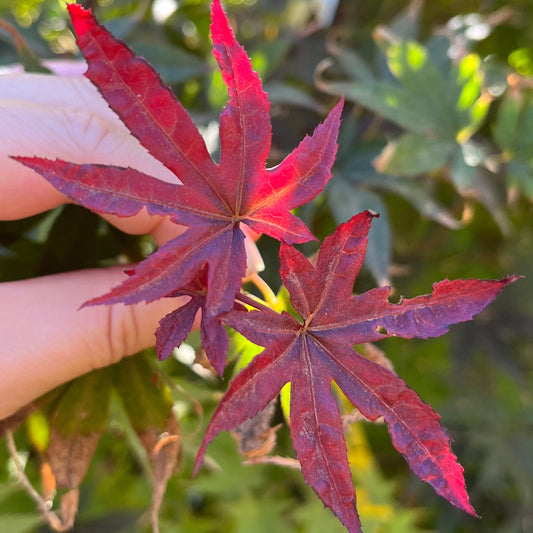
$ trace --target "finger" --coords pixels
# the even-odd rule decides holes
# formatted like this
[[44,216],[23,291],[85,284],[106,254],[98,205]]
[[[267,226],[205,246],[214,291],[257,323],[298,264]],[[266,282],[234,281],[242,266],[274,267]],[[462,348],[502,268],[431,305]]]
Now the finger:
[[0,284],[0,419],[7,417],[31,401],[57,386],[94,369],[106,366],[155,344],[155,331],[161,318],[183,303],[183,298],[164,299],[149,304],[96,306],[79,309],[83,303],[93,297],[101,295],[122,281],[125,277],[120,268],[80,271],[21,281]]
[[[57,158],[76,163],[95,163],[131,167],[169,183],[180,183],[175,175],[149,154],[112,111],[96,89],[87,79],[79,77],[68,78],[36,74],[0,75],[0,186],[0,219],[9,220],[33,215],[55,207],[67,201],[66,197],[55,189],[45,180],[32,170],[9,158],[10,155],[43,157],[53,159]],[[133,232],[144,233],[151,222],[147,214],[142,214]]]

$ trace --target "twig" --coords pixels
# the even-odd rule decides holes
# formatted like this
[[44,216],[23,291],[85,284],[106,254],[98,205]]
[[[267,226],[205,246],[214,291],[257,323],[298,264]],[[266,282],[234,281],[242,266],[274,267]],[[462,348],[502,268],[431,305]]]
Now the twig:
[[40,512],[47,521],[52,529],[56,531],[61,532],[66,530],[62,521],[56,514],[55,512],[49,509],[50,503],[49,501],[45,501],[33,486],[24,471],[24,468],[19,459],[13,435],[13,433],[8,429],[5,434],[8,450],[16,468],[20,483],[21,483],[27,493],[36,503]]

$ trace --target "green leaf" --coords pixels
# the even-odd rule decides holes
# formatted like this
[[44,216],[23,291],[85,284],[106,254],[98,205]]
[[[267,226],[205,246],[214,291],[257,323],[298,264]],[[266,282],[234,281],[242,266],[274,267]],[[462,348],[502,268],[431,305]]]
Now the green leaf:
[[161,76],[165,83],[171,84],[178,83],[205,75],[208,71],[207,66],[201,59],[177,47],[158,42],[141,42],[134,43],[131,47],[134,52],[143,57],[150,62]]
[[334,516],[331,512],[325,512],[323,505],[318,498],[314,498],[310,493],[304,505],[299,506],[293,513],[295,520],[299,527],[299,531],[307,533],[321,533],[325,532],[332,533],[344,533],[347,531]]
[[157,373],[144,352],[136,356],[123,359],[114,369],[113,382],[122,399],[128,417],[150,461],[152,469],[151,475],[153,486],[151,517],[154,531],[158,530],[158,517],[168,482],[174,472],[179,461],[181,451],[180,428],[177,419],[172,410],[174,402],[169,387],[163,379],[161,374]]
[[272,82],[265,85],[265,90],[268,94],[270,102],[273,104],[283,104],[302,107],[320,113],[324,111],[323,106],[307,92],[300,88],[285,82]]
[[328,193],[327,200],[334,219],[339,224],[345,222],[355,213],[370,209],[380,214],[380,218],[375,220],[370,230],[368,243],[365,258],[365,263],[380,286],[390,284],[388,274],[391,252],[391,240],[387,208],[380,198],[375,194],[361,188],[356,188],[345,180],[339,179],[331,181],[328,185]]
[[419,32],[421,7],[423,7],[423,3],[419,2],[411,1],[404,10],[397,15],[390,23],[386,29],[398,40],[413,40],[417,38]]
[[498,113],[493,129],[493,136],[502,151],[502,157],[507,163],[506,171],[510,185],[517,185],[529,199],[533,199],[533,102],[529,99],[523,97],[517,93],[507,93],[500,105]]
[[235,366],[234,374],[236,374],[250,363],[251,360],[264,349],[264,348],[253,343],[236,331],[232,330],[231,335],[231,344],[232,352],[236,354],[239,358]]
[[5,483],[0,485],[0,503],[2,506],[2,511],[0,514],[0,531],[8,533],[33,533],[38,530],[36,528],[44,522],[44,518],[35,512],[24,512],[23,510],[27,505],[27,498],[20,502],[16,502],[13,498],[19,496],[21,492],[20,486],[13,483]]
[[359,181],[363,185],[367,183],[370,185],[385,191],[389,191],[402,197],[407,201],[418,211],[422,214],[451,229],[458,229],[462,227],[462,222],[454,218],[452,214],[443,206],[433,199],[430,192],[424,183],[408,178],[374,175],[365,180],[360,177],[354,177],[355,181]]
[[533,199],[533,165],[517,160],[511,160],[507,166],[507,174],[510,185],[517,185],[531,201]]
[[417,112],[417,98],[404,91],[401,87],[381,81],[363,83],[345,82],[321,82],[321,87],[328,92],[337,96],[344,94],[345,98],[367,107],[384,118],[392,121],[408,130],[421,134],[427,134],[435,136],[433,119],[428,120],[427,115]]
[[34,532],[39,525],[45,520],[35,513],[5,513],[0,515],[0,531],[12,533],[29,533]]
[[288,513],[290,501],[269,497],[267,493],[261,498],[255,498],[248,494],[244,494],[240,501],[228,503],[228,508],[229,514],[232,520],[234,533],[269,533],[273,532],[280,533],[292,533],[293,530],[284,518],[284,514]]
[[113,384],[119,393],[129,418],[134,428],[138,433],[157,427],[162,432],[172,411],[173,401],[170,390],[160,375],[156,372],[145,354],[140,354],[133,357],[126,358],[113,368]]
[[93,371],[70,382],[55,403],[51,417],[52,426],[68,438],[78,435],[89,435],[93,433],[100,433],[105,430],[107,423],[111,393],[111,374],[108,368]]
[[[520,142],[523,134],[532,142],[533,128],[531,134],[527,131],[527,127],[531,121],[525,121],[521,125],[521,117],[523,109],[523,103],[519,97],[513,94],[507,93],[500,103],[498,109],[498,113],[492,129],[493,138],[503,151],[510,151],[512,156],[516,155],[516,145]],[[519,126],[525,126],[526,130],[520,131]]]
[[404,176],[414,176],[435,170],[445,165],[453,150],[456,143],[448,140],[432,139],[422,135],[406,133],[397,139],[389,143],[380,155],[375,161],[375,165],[377,170],[382,173]]
[[471,141],[467,141],[455,147],[452,156],[452,161],[451,178],[457,189],[460,191],[476,188],[475,176],[479,173],[479,169],[483,164],[488,154],[486,148],[482,145]]
[[404,41],[389,46],[386,51],[389,69],[396,79],[396,83],[383,80],[373,80],[368,77],[355,82],[319,80],[319,85],[323,90],[336,95],[344,94],[346,98],[367,107],[376,113],[415,134],[444,142],[463,141],[473,134],[479,127],[488,110],[488,101],[481,97],[482,74],[479,57],[472,54],[464,58],[457,67],[449,66],[444,72],[441,65],[433,60],[430,54],[431,50],[415,42]]
[[373,70],[363,57],[356,52],[346,47],[336,45],[330,51],[334,56],[336,61],[347,76],[352,79],[367,83],[375,81],[376,77]]
[[533,53],[530,47],[526,48],[519,48],[513,51],[509,54],[508,61],[511,66],[522,76],[531,76],[533,73]]
[[505,196],[494,181],[491,175],[482,168],[477,165],[476,161],[483,157],[483,148],[472,143],[465,143],[457,148],[452,161],[451,176],[454,184],[459,191],[466,195],[473,196],[487,209],[498,226],[505,236],[511,231],[511,225],[505,205]]

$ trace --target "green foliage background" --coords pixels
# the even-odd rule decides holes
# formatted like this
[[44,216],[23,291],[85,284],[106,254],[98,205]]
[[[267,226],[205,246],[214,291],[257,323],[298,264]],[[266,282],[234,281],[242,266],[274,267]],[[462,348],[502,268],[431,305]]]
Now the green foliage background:
[[[514,273],[526,275],[472,323],[456,326],[446,337],[427,341],[388,340],[380,344],[400,376],[440,413],[454,440],[454,450],[463,466],[478,520],[457,511],[413,475],[391,445],[385,427],[356,422],[347,435],[361,515],[367,533],[434,531],[441,533],[533,533],[533,309],[531,305],[533,253],[533,8],[529,0],[435,0],[426,2],[340,0],[331,20],[319,8],[336,2],[293,0],[233,0],[224,2],[243,43],[261,75],[272,102],[274,140],[270,163],[275,164],[313,128],[342,92],[347,98],[334,177],[323,195],[299,213],[321,239],[357,211],[371,207],[382,214],[372,231],[366,270],[356,284],[359,292],[381,283],[393,283],[397,297],[429,293],[433,280],[464,277],[492,278]],[[163,423],[155,415],[172,404],[179,413],[183,436],[183,469],[170,480],[161,515],[161,531],[238,533],[343,531],[339,524],[305,485],[297,471],[273,465],[244,466],[230,435],[220,436],[209,449],[211,460],[196,479],[190,479],[193,461],[202,436],[197,425],[205,424],[226,385],[221,381],[206,381],[188,366],[173,359],[159,365],[150,352],[139,357],[148,373],[162,373],[171,395],[147,398],[146,425]],[[227,96],[214,66],[208,34],[209,5],[206,0],[179,0],[166,18],[157,15],[157,1],[106,0],[87,2],[109,29],[152,62],[199,123],[210,133]],[[76,532],[150,531],[148,510],[152,493],[145,457],[131,423],[143,415],[131,412],[129,396],[144,395],[142,382],[123,380],[132,370],[120,365],[110,371],[105,406],[98,406],[96,422],[104,431],[82,486]],[[0,223],[0,282],[81,268],[109,265],[124,257],[135,262],[150,252],[153,244],[145,238],[124,235],[81,207],[69,206],[25,220]],[[0,30],[0,66],[23,60],[28,70],[40,69],[39,60],[77,55],[62,0],[0,0],[0,16],[20,30],[30,49],[17,49],[8,34]],[[4,445],[0,443],[0,531],[19,532],[48,531],[29,498],[16,486],[12,463]],[[15,437],[29,477],[38,485],[39,453],[46,448],[47,416],[36,416],[17,430]],[[265,237],[258,242],[267,264],[265,279],[277,288],[277,247]],[[292,456],[286,427],[279,431],[276,455]],[[64,399],[74,387],[88,388],[77,383],[55,393]],[[205,416],[201,422],[194,399],[201,404]]]

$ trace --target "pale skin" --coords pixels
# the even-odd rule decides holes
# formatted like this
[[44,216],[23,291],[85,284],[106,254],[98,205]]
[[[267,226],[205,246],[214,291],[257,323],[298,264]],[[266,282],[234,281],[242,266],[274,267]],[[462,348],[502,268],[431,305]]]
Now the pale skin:
[[[153,345],[159,320],[182,303],[184,299],[174,298],[128,306],[120,304],[79,308],[87,300],[104,294],[127,277],[120,267],[72,272],[22,281],[0,283],[0,420],[4,419],[53,388],[93,369],[104,367]],[[0,221],[20,219],[55,208],[69,200],[42,177],[9,157],[13,155],[57,158],[76,163],[93,163],[134,168],[160,180],[180,184],[179,179],[148,153],[123,125],[89,81],[79,76],[69,77],[27,74],[0,75]],[[151,234],[158,246],[180,234],[184,229],[164,218],[151,216],[144,209],[134,216],[126,218],[108,215],[103,216],[118,228],[130,234]],[[248,274],[262,269],[262,260],[251,238],[245,240],[248,256]]]
[[[30,402],[59,385],[96,368],[107,366],[154,344],[156,328],[160,319],[180,304],[179,299],[165,299],[148,304],[80,307],[87,300],[105,293],[126,277],[120,267],[66,273],[21,281],[0,283],[0,420],[10,416]],[[130,134],[91,84],[81,76],[69,77],[22,74],[0,75],[0,221],[20,219],[55,208],[69,200],[36,173],[11,159],[9,155],[33,155],[52,159],[57,158],[78,163],[96,163],[129,166],[163,180],[176,183],[177,178],[152,157]],[[150,216],[142,210],[135,216],[127,218],[107,216],[108,220],[123,231],[134,234],[151,234],[160,245],[184,230],[165,219]]]
[[[79,308],[88,299],[105,293],[125,277],[120,267],[67,273],[22,281],[0,283],[0,420],[11,415],[33,400],[62,383],[95,369],[111,364],[154,344],[154,334],[159,320],[179,303],[174,299],[130,306],[116,305]],[[0,76],[0,220],[12,220],[27,217],[56,207],[69,200],[37,174],[9,158],[10,155],[34,155],[53,159],[57,157],[79,163],[98,163],[131,166],[161,179],[176,182],[176,178],[149,155],[129,133],[89,82],[79,76],[72,78],[18,74]],[[144,211],[131,218],[107,217],[120,229],[133,234],[150,233],[159,245],[182,231],[169,221],[149,216]]]
[[[0,283],[0,420],[11,415],[31,401],[57,386],[85,373],[117,362],[122,358],[154,345],[156,328],[160,319],[179,304],[179,299],[164,299],[148,304],[127,305],[118,304],[79,308],[87,300],[105,293],[126,277],[121,267],[70,272],[21,281]],[[65,202],[66,198],[38,176],[26,175],[23,186],[9,195],[0,195],[0,213],[6,213],[8,205],[12,218],[27,216]],[[129,233],[149,233],[159,242],[164,242],[180,230],[177,226],[165,220],[142,213],[130,218],[106,217],[119,228]],[[34,191],[29,212],[26,191]],[[0,174],[0,190],[4,178]],[[41,203],[36,202],[34,198],[41,198]]]

